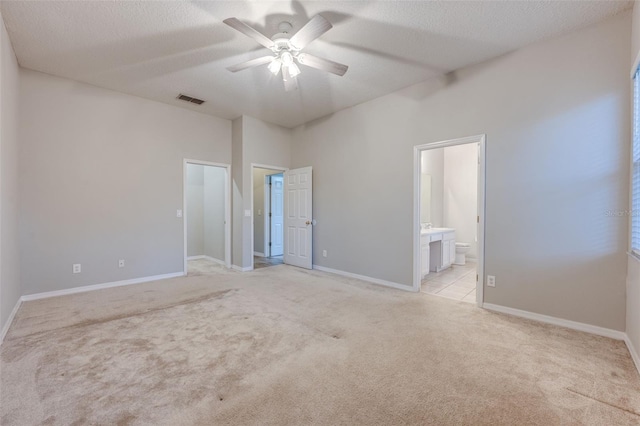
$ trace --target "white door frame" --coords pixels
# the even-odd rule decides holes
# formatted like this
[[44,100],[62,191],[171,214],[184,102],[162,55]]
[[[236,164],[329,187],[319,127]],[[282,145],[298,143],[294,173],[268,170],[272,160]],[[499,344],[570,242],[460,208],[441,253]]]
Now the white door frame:
[[421,191],[421,153],[426,150],[473,143],[477,143],[479,148],[478,183],[477,193],[478,201],[478,248],[477,269],[478,279],[476,285],[476,302],[479,307],[483,307],[483,300],[485,260],[485,185],[486,159],[485,152],[486,134],[481,134],[457,139],[435,142],[414,146],[414,219],[413,234],[414,258],[413,265],[414,271],[413,290],[417,292],[421,290],[420,263],[420,245]]
[[189,159],[183,158],[183,234],[184,250],[183,273],[186,277],[188,271],[187,252],[187,164],[219,167],[225,169],[225,256],[224,263],[226,268],[231,268],[231,199],[230,195],[231,191],[231,165],[227,164],[205,161]]
[[[269,187],[269,175],[264,175],[264,184],[263,189],[265,196],[264,195],[263,212],[264,231],[263,240],[263,247],[262,252],[265,257],[270,257],[270,248],[268,245],[269,236],[270,232],[270,222],[268,214],[271,211],[270,194],[267,198],[267,192],[270,192]],[[254,251],[254,257],[256,254]]]
[[[284,173],[290,169],[284,167],[278,166],[268,165],[256,163],[251,163],[251,179],[250,192],[251,226],[251,261],[250,270],[254,269],[255,238],[254,231],[254,217],[253,219],[254,211],[254,169],[256,168],[272,170],[276,173],[273,174]],[[283,239],[283,248],[286,242]]]

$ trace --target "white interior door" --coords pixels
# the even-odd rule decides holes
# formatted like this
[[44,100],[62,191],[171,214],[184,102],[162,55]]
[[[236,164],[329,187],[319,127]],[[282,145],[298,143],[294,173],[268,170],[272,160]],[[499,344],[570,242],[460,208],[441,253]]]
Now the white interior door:
[[284,263],[312,270],[312,166],[284,172],[285,191],[284,196],[285,214],[284,221],[284,238],[285,242]]
[[270,244],[270,256],[279,256],[283,255],[283,242],[284,234],[283,230],[284,222],[284,203],[283,198],[284,194],[283,185],[284,179],[282,174],[269,176],[271,180],[270,191]]

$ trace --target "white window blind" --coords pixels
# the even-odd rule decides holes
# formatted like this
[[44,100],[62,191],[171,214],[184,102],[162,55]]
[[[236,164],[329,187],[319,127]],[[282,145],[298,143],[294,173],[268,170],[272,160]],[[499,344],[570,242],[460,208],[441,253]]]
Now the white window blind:
[[633,88],[633,130],[632,153],[633,158],[632,169],[632,191],[631,214],[632,218],[631,235],[631,248],[633,253],[640,256],[640,113],[639,109],[640,105],[640,67],[634,75]]

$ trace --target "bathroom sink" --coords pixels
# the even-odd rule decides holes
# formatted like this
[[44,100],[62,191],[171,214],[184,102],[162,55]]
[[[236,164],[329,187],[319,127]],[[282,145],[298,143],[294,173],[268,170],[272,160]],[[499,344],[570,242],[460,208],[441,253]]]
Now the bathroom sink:
[[423,229],[421,230],[421,234],[437,233],[450,232],[455,230],[452,228],[429,228],[427,229]]

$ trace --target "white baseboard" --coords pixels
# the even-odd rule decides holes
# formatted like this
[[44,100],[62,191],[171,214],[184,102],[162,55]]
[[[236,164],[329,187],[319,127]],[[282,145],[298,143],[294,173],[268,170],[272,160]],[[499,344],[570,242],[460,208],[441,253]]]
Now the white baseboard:
[[254,251],[254,256],[262,257],[266,257],[265,254],[260,252]]
[[138,278],[114,282],[78,287],[68,289],[25,295],[20,299],[23,301],[30,301],[47,298],[85,292],[109,288],[129,285],[178,277],[184,276],[184,272],[175,272],[177,273],[172,273]]
[[8,318],[5,324],[0,332],[0,344],[3,342],[6,335],[19,309],[22,303],[22,298],[20,298],[17,302]]
[[625,336],[624,340],[627,347],[631,355],[633,361],[639,373],[640,373],[640,357],[637,352],[632,342],[629,338],[627,334],[625,334]]
[[222,265],[226,265],[224,261],[207,255],[196,255],[198,256],[193,256],[187,257],[187,261],[194,260],[208,260]]
[[225,265],[225,262],[222,260],[209,256],[205,255],[204,258],[205,259],[213,262],[216,263],[223,265]]
[[540,314],[494,304],[484,303],[482,307],[489,310],[512,315],[532,320],[564,327],[575,330],[585,332],[618,340],[626,340],[626,335],[624,332],[592,325]]
[[404,285],[397,283],[380,279],[352,273],[334,269],[329,268],[317,265],[313,265],[313,269],[334,274],[357,279],[368,282],[384,286],[402,290],[407,291],[414,292],[416,291],[412,286]]
[[245,272],[252,271],[253,269],[253,267],[243,267],[245,268],[236,265],[232,265],[231,268],[234,270],[241,272]]

